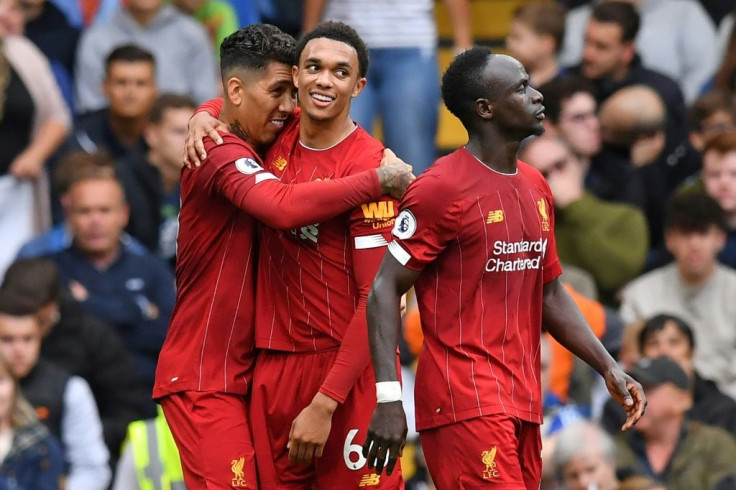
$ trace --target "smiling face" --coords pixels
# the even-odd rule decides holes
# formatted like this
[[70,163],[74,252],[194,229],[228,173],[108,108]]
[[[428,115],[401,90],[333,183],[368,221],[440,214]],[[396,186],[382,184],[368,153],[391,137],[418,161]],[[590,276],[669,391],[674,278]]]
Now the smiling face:
[[541,135],[544,131],[543,121],[544,117],[543,97],[540,92],[529,86],[529,77],[526,71],[519,61],[509,56],[501,55],[494,55],[484,70],[484,76],[490,93],[494,94],[491,104],[493,120],[500,131],[512,135],[520,140],[531,135]]
[[234,118],[239,126],[238,135],[249,143],[260,148],[270,145],[276,138],[284,126],[286,120],[294,111],[296,107],[296,94],[291,75],[291,67],[283,63],[270,61],[263,70],[241,70],[229,78],[226,84],[228,102],[233,106]]
[[298,66],[293,68],[294,82],[299,92],[299,100],[303,110],[311,119],[323,121],[349,117],[351,99],[359,95],[366,82],[365,78],[360,77],[358,55],[353,47],[345,43],[325,38],[316,38],[308,42],[301,54]]

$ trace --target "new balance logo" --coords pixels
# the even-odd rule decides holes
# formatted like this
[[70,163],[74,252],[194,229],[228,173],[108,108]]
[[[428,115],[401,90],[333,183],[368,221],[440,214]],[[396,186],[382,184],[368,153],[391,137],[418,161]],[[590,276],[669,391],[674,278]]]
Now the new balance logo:
[[359,487],[364,487],[375,486],[380,483],[380,476],[374,473],[375,474],[367,474],[362,477],[359,483]]
[[273,162],[273,167],[280,171],[283,171],[286,166],[287,166],[288,162],[284,157],[280,156],[278,156]]
[[502,222],[504,221],[504,214],[503,210],[495,210],[489,212],[487,218],[486,223],[488,224]]

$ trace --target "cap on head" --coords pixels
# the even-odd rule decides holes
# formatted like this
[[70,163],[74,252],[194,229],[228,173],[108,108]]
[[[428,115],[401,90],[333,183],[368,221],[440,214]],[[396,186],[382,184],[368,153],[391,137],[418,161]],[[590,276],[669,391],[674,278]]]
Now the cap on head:
[[683,390],[690,390],[690,381],[686,373],[677,363],[666,357],[660,357],[652,359],[645,358],[638,362],[630,372],[629,374],[644,386],[655,387],[667,383],[671,383],[676,387]]

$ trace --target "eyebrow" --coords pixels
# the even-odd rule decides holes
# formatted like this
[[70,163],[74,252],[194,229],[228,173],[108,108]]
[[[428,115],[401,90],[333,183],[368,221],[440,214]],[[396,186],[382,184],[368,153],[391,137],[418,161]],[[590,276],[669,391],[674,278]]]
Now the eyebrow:
[[[322,62],[322,60],[318,58],[312,57],[305,59],[306,64],[307,63],[316,63],[318,64]],[[341,61],[337,63],[338,68],[339,67],[348,68],[352,68],[352,66],[349,62],[345,61]]]

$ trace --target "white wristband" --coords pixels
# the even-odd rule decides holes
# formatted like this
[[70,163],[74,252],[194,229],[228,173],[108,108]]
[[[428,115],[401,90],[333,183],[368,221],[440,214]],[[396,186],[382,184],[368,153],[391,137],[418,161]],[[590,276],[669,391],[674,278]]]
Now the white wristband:
[[376,387],[377,403],[388,403],[402,400],[401,384],[397,381],[392,381],[388,382],[377,382]]

